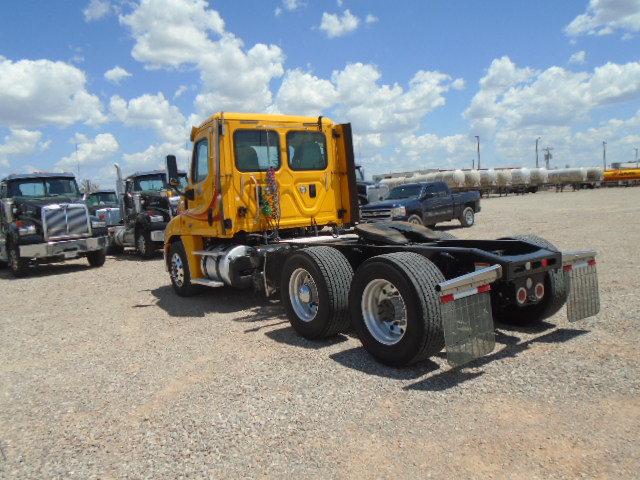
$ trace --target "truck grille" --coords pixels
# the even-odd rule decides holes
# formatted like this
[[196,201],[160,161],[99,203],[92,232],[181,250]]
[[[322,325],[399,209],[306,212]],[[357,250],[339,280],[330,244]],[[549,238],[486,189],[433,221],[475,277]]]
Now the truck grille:
[[384,209],[372,209],[362,210],[361,215],[361,219],[364,221],[368,221],[391,220],[391,211],[388,207]]
[[96,215],[99,221],[105,221],[107,226],[111,226],[116,225],[120,222],[121,218],[120,209],[118,208],[103,208],[105,209],[100,209],[96,211]]
[[85,205],[81,204],[56,204],[42,207],[42,221],[45,238],[47,241],[68,238],[86,237],[90,235],[90,228],[88,211]]

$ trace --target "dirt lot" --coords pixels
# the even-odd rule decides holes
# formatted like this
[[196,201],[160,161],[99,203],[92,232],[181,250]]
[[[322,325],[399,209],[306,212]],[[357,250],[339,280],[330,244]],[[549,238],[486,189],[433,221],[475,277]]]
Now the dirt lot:
[[11,280],[6,271],[0,272],[0,478],[99,478],[260,477],[302,476],[310,478],[637,478],[640,465],[640,369],[639,360],[640,188],[526,195],[485,200],[475,228],[451,230],[460,237],[496,237],[512,233],[537,233],[565,249],[592,247],[598,250],[602,311],[596,318],[568,325],[564,310],[548,322],[526,330],[498,325],[494,353],[455,373],[439,357],[410,369],[397,370],[377,365],[349,335],[318,344],[302,340],[293,333],[277,302],[268,303],[230,290],[210,291],[189,301],[173,295],[161,259],[140,262],[133,254],[109,259],[103,269],[89,270],[82,261],[42,268],[26,279]]

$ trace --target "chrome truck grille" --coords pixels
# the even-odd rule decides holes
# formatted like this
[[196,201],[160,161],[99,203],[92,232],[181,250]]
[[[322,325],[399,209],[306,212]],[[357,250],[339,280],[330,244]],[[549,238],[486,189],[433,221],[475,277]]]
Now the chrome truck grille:
[[96,215],[99,221],[105,221],[107,226],[111,226],[119,224],[121,217],[120,208],[104,208],[96,210]]
[[362,210],[361,215],[361,219],[364,221],[391,220],[391,211],[388,207],[384,209],[372,209]]
[[42,221],[45,238],[47,241],[71,238],[85,237],[90,235],[90,227],[88,211],[86,206],[82,204],[55,204],[42,207]]

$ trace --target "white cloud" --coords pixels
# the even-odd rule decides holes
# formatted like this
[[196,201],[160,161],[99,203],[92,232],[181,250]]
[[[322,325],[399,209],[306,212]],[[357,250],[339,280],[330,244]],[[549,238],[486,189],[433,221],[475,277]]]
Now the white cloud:
[[619,30],[627,32],[640,32],[640,0],[590,0],[589,4],[585,13],[579,15],[570,22],[565,28],[565,33],[570,36],[591,35],[607,35]]
[[379,18],[376,16],[372,14],[367,14],[367,15],[365,18],[365,23],[369,25],[376,23],[379,21]]
[[9,166],[9,160],[13,157],[25,156],[36,152],[48,149],[51,141],[41,142],[42,132],[22,129],[10,129],[9,134],[4,137],[4,142],[0,144],[0,165]]
[[640,62],[633,62],[622,65],[609,63],[596,68],[593,73],[583,72],[572,72],[553,65],[540,73],[528,68],[518,68],[507,56],[493,61],[486,75],[480,82],[481,89],[474,97],[464,116],[470,120],[474,129],[483,134],[490,133],[496,129],[514,129],[532,126],[563,126],[586,120],[593,110],[604,105],[636,99],[640,98]]
[[[243,41],[224,30],[224,22],[217,11],[208,9],[205,0],[143,0],[131,14],[120,17],[120,21],[131,29],[135,42],[132,54],[135,59],[146,64],[148,68],[196,67],[199,71],[202,84],[201,89],[195,100],[196,109],[200,115],[206,116],[217,110],[263,110],[272,103],[270,84],[271,80],[284,74],[282,49],[274,45],[257,44],[245,51]],[[210,39],[210,34],[217,35],[217,40]]]
[[472,136],[460,134],[441,137],[431,133],[420,135],[409,135],[402,138],[399,147],[396,151],[396,165],[402,170],[411,170],[428,168],[471,167],[471,160],[476,158],[476,145],[475,140]]
[[188,133],[185,123],[185,119],[179,108],[170,104],[161,92],[154,95],[146,94],[127,101],[116,95],[110,98],[110,113],[114,118],[128,126],[133,126],[153,128],[160,138],[173,142],[180,142],[187,138]]
[[338,14],[330,14],[326,12],[323,12],[320,28],[326,34],[328,38],[334,38],[342,36],[354,31],[357,29],[360,23],[360,19],[348,10],[345,10],[341,16]]
[[120,22],[130,28],[135,41],[131,56],[152,68],[167,67],[175,67],[191,63],[198,63],[212,46],[208,33],[223,35],[225,31],[224,21],[216,10],[207,9],[207,2],[203,0],[142,0],[129,15],[120,16]]
[[116,66],[109,70],[104,73],[104,78],[112,83],[119,84],[122,80],[132,76],[132,74],[125,69],[119,66]]
[[297,0],[282,0],[281,5],[275,8],[275,16],[279,16],[285,11],[294,11],[298,9],[304,5],[303,1]]
[[321,79],[309,73],[296,69],[288,71],[284,77],[276,98],[276,105],[274,110],[283,113],[314,116],[324,112],[337,102],[337,92],[335,87],[329,80]]
[[48,60],[20,60],[15,62],[0,56],[0,124],[11,127],[30,127],[48,125],[67,126],[77,122],[83,122],[89,124],[98,124],[105,120],[102,110],[102,105],[97,96],[89,93],[86,89],[86,78],[84,73],[76,67],[63,62],[55,62]]
[[108,0],[91,0],[87,6],[83,9],[83,13],[85,21],[89,22],[99,20],[109,15],[112,11],[112,6]]
[[569,63],[572,64],[584,64],[586,61],[586,52],[584,51],[580,51],[571,55],[569,59]]
[[74,147],[73,152],[61,159],[56,165],[59,169],[65,170],[75,170],[78,164],[82,166],[94,166],[103,164],[105,159],[113,156],[119,150],[119,145],[115,137],[110,133],[105,133],[97,134],[93,140],[82,134],[76,133],[71,143],[77,144],[77,155]]
[[135,171],[164,168],[166,156],[171,154],[176,156],[179,167],[186,170],[190,152],[184,148],[184,144],[167,142],[156,145],[151,145],[143,151],[134,153],[127,153],[123,155],[124,163],[123,168],[127,174]]
[[180,85],[176,91],[175,92],[173,96],[174,99],[181,97],[182,95],[188,91],[188,86],[186,85]]

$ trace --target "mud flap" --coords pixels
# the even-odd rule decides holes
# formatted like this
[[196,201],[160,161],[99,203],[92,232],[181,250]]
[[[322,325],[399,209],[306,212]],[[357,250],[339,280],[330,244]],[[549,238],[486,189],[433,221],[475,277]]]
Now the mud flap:
[[443,282],[436,287],[440,295],[443,329],[448,363],[453,367],[461,366],[487,354],[491,353],[495,347],[495,335],[490,296],[490,284],[502,276],[501,266],[494,265],[475,272]]
[[563,270],[569,274],[570,288],[567,304],[567,316],[569,321],[572,322],[596,315],[600,309],[599,291],[595,256],[597,252],[589,251],[575,252],[563,253]]

